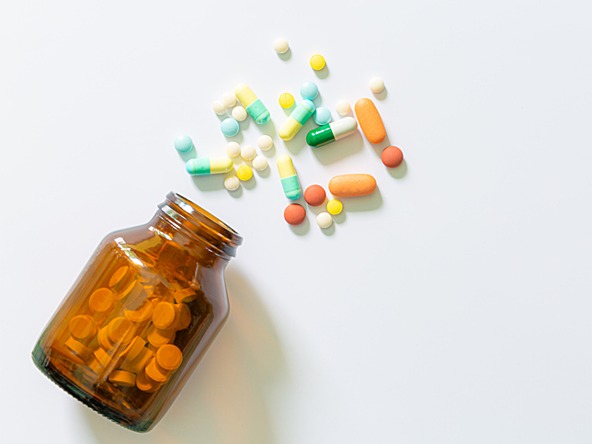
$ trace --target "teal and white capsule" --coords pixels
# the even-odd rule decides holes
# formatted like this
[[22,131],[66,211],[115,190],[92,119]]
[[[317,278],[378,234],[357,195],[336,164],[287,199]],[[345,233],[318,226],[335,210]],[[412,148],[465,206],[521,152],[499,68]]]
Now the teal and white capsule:
[[289,155],[280,155],[276,161],[284,193],[287,198],[291,200],[295,200],[300,198],[302,194],[302,190],[299,182],[298,177],[291,158]]
[[190,175],[195,176],[218,174],[222,174],[230,171],[233,167],[233,160],[227,157],[214,157],[210,158],[204,157],[203,158],[191,159],[186,163],[186,170]]
[[324,125],[323,125],[308,132],[306,139],[307,144],[316,148],[344,138],[354,133],[357,127],[357,121],[352,117],[346,117],[337,121]]
[[299,103],[297,107],[293,110],[288,119],[282,126],[279,131],[279,135],[284,141],[288,141],[292,139],[313,114],[315,110],[315,106],[311,100],[304,100]]

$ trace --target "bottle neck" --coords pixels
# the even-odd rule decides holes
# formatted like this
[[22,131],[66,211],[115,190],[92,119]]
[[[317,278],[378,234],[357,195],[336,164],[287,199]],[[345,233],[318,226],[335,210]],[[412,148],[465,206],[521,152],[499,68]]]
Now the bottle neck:
[[233,229],[219,219],[186,198],[174,192],[170,192],[163,203],[159,204],[159,210],[156,215],[157,218],[179,230],[189,237],[204,244],[207,249],[217,256],[227,261],[236,255],[236,249],[242,242],[241,236]]

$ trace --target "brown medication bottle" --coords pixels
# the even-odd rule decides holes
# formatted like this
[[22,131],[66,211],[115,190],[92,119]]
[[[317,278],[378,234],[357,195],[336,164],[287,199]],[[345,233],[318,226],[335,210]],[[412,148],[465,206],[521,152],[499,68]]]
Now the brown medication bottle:
[[181,195],[169,193],[157,212],[147,224],[113,233],[104,238],[41,336],[32,353],[33,361],[40,370],[59,386],[83,403],[120,425],[139,432],[148,431],[162,418],[228,317],[229,307],[223,272],[243,240],[232,228]]

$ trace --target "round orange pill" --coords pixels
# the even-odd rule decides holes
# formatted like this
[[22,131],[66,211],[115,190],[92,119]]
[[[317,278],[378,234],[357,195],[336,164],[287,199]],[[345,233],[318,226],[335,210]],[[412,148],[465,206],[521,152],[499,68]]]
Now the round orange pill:
[[124,309],[124,316],[131,321],[138,323],[143,322],[148,320],[152,317],[154,305],[149,301],[145,301],[142,306],[141,306],[136,310]]
[[156,361],[159,366],[166,370],[171,371],[177,369],[181,365],[183,358],[182,353],[178,347],[172,344],[167,344],[159,348],[156,353]]
[[167,381],[168,377],[168,373],[161,371],[157,364],[155,359],[152,359],[146,367],[145,371],[147,376],[151,379],[158,382],[163,382]]
[[402,163],[404,159],[403,152],[398,147],[394,146],[388,146],[383,150],[381,155],[381,159],[384,165],[389,168],[394,168],[398,167]]
[[147,336],[148,342],[155,347],[159,347],[166,344],[174,341],[176,333],[174,330],[164,330],[158,329],[153,325],[148,329]]
[[114,294],[110,289],[106,288],[99,288],[92,293],[89,299],[89,305],[90,309],[94,312],[103,313],[109,311],[113,307],[114,299]]
[[326,193],[323,187],[315,184],[307,187],[304,193],[304,198],[308,205],[313,206],[319,206],[323,204],[326,197]]
[[129,270],[129,266],[121,266],[116,270],[110,278],[109,281],[109,287],[113,288],[119,286],[117,285],[121,284],[127,274]]
[[171,327],[174,323],[176,314],[175,311],[175,307],[172,303],[166,302],[159,302],[154,308],[152,316],[152,321],[154,325],[157,329],[165,330]]
[[284,218],[288,224],[293,225],[299,225],[304,221],[306,217],[306,213],[305,209],[301,205],[294,203],[288,205],[284,211]]
[[122,370],[116,370],[111,372],[109,376],[109,381],[116,385],[127,387],[133,387],[136,383],[136,375],[130,372]]
[[79,340],[86,340],[96,335],[97,331],[96,323],[92,317],[88,315],[80,315],[72,318],[69,323],[69,328],[71,335],[75,338]]
[[146,392],[150,392],[155,390],[159,385],[157,382],[152,380],[146,376],[145,372],[143,371],[136,376],[136,387],[142,391]]
[[134,335],[134,327],[132,322],[124,317],[115,317],[108,325],[108,333],[109,339],[115,343],[120,343],[126,345],[131,341]]

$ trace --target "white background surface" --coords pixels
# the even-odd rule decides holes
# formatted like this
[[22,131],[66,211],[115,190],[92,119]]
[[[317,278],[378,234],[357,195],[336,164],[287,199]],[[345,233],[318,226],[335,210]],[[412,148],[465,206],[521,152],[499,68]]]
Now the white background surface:
[[[591,353],[592,238],[591,119],[592,79],[590,8],[585,1],[249,2],[4,2],[0,3],[0,171],[2,248],[0,258],[2,305],[0,312],[1,379],[0,416],[3,442],[118,443],[590,443],[592,439],[592,364]],[[101,238],[110,231],[146,222],[170,189],[185,194],[236,228],[246,239],[227,271],[232,318],[166,417],[149,435],[134,434],[106,421],[66,395],[34,368],[29,355],[39,334]],[[376,74],[386,79],[388,96],[378,103],[391,140],[406,153],[406,172],[389,173],[380,163],[378,152],[360,137],[313,152],[302,143],[304,132],[290,147],[303,184],[326,183],[331,176],[345,172],[370,172],[376,176],[380,191],[373,197],[345,203],[347,213],[330,233],[322,233],[309,212],[309,225],[295,231],[281,220],[285,202],[274,167],[235,198],[222,189],[222,177],[191,180],[171,144],[176,134],[190,133],[200,155],[221,153],[225,144],[210,103],[241,80],[248,82],[270,108],[276,127],[286,118],[275,98],[285,89],[295,93],[303,81],[318,81],[324,106],[369,95],[366,82]],[[318,80],[307,62],[316,50],[326,55],[330,74]],[[274,38],[284,34],[292,45],[292,58],[282,62],[271,49]],[[254,143],[261,130],[252,123],[243,131],[244,142]],[[278,139],[276,154],[288,150]]]

